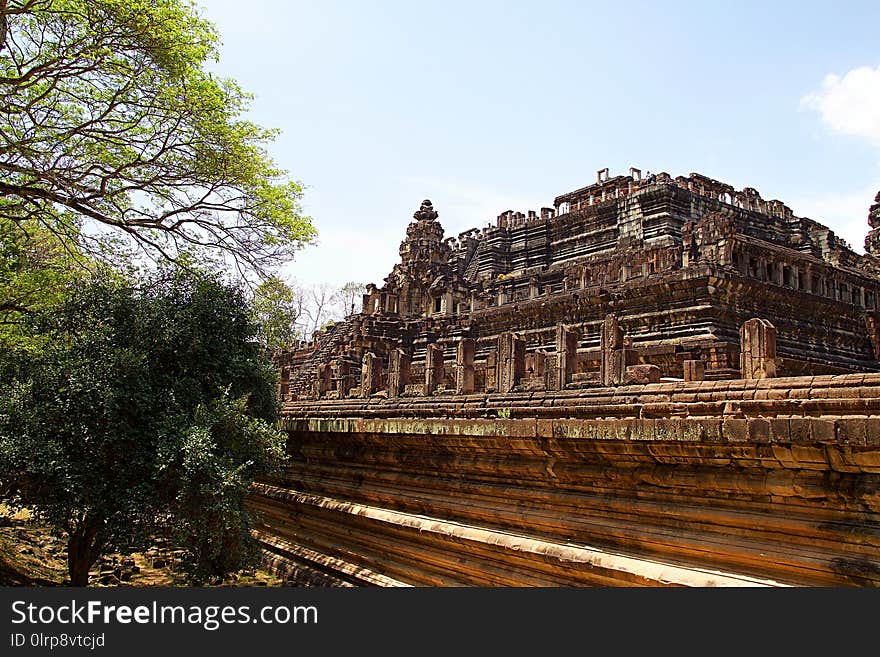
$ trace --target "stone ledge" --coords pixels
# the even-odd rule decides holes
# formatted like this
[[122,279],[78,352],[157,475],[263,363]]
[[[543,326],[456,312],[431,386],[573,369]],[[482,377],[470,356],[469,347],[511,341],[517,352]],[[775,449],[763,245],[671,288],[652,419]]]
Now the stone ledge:
[[312,506],[337,514],[356,516],[421,535],[432,534],[466,544],[482,545],[497,551],[518,553],[546,561],[557,562],[570,568],[579,567],[595,571],[605,577],[644,585],[707,587],[780,587],[789,585],[773,580],[702,568],[692,568],[610,551],[588,545],[564,544],[433,517],[422,516],[261,484],[254,486],[257,494],[291,504]]

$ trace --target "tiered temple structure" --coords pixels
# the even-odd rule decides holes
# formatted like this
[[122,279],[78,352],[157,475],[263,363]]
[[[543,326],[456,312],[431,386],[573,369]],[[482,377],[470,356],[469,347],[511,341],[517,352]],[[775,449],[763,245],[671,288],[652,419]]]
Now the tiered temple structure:
[[400,247],[400,259],[382,286],[368,285],[362,311],[314,335],[311,342],[277,355],[284,424],[289,433],[293,463],[283,476],[257,484],[251,503],[264,520],[257,532],[272,567],[302,584],[684,584],[879,584],[880,565],[880,193],[870,208],[866,254],[857,254],[827,227],[748,187],[740,191],[700,174],[612,176],[603,168],[595,183],[557,197],[550,208],[500,214],[494,226],[446,238],[431,200],[422,201]]
[[[857,254],[824,225],[796,215],[779,200],[765,201],[754,188],[740,190],[698,174],[673,179],[664,173],[645,179],[633,168],[628,176],[608,177],[607,170],[599,171],[597,183],[556,197],[553,208],[499,214],[495,226],[446,238],[430,200],[423,201],[400,246],[401,259],[381,287],[369,285],[361,313],[315,336],[313,343],[284,356],[284,399],[373,394],[388,391],[387,374],[394,366],[393,351],[403,349],[411,363],[407,380],[390,394],[432,394],[455,391],[459,341],[473,339],[473,391],[563,389],[601,384],[601,334],[606,315],[613,314],[625,335],[627,365],[654,365],[663,379],[686,379],[685,362],[701,361],[705,378],[715,380],[740,377],[740,326],[754,316],[773,323],[777,335],[776,376],[878,371],[880,366],[880,323],[878,319],[880,201],[872,207],[865,255]],[[522,343],[523,362],[509,380],[501,381],[500,339],[510,332]],[[370,391],[358,390],[367,352],[382,363]],[[429,344],[440,348],[443,362],[434,369],[435,382],[425,383]],[[559,350],[560,331],[568,335],[566,349]],[[325,378],[316,383],[315,375],[322,364]],[[560,360],[567,362],[558,376]]]

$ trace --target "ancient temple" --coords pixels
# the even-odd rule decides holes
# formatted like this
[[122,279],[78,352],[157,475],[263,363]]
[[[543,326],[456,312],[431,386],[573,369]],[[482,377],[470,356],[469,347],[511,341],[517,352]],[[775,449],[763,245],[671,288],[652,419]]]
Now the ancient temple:
[[291,458],[282,474],[256,482],[248,499],[266,565],[295,584],[341,586],[589,586],[880,586],[880,193],[870,208],[866,255],[857,254],[826,227],[749,188],[740,191],[699,174],[643,176],[634,168],[626,177],[599,171],[595,183],[559,196],[540,211],[500,213],[495,225],[447,239],[431,201],[423,200],[400,245],[400,259],[381,286],[368,285],[360,312],[315,335],[311,342],[279,355],[281,416]]
[[[312,344],[284,356],[285,398],[375,394],[389,390],[388,375],[397,376],[394,351],[402,349],[410,364],[407,378],[392,394],[431,394],[456,390],[459,342],[473,340],[467,351],[474,391],[584,387],[603,383],[601,341],[606,315],[613,315],[623,334],[626,360],[617,381],[626,380],[626,366],[655,366],[631,371],[631,376],[688,379],[685,362],[698,361],[706,380],[732,379],[740,377],[740,326],[755,316],[772,323],[776,334],[775,376],[879,371],[880,331],[877,302],[880,285],[880,201],[871,207],[865,256],[856,253],[825,226],[811,219],[798,217],[780,200],[764,200],[754,188],[739,190],[699,174],[674,178],[664,173],[645,178],[634,168],[628,176],[611,177],[602,169],[595,183],[557,197],[552,206],[525,213],[508,210],[497,216],[496,225],[447,238],[429,199],[424,201],[407,228],[399,260],[382,286],[368,285],[362,312],[316,336]],[[508,333],[520,348],[523,362],[505,380],[502,364],[506,355],[498,349]],[[360,389],[365,355],[375,364],[369,390]],[[433,381],[425,381],[426,370],[432,369]]]

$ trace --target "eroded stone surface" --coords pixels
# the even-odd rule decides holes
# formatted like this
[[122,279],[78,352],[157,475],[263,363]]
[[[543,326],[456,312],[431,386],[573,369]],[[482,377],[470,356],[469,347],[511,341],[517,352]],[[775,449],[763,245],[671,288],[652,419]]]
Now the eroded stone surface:
[[870,210],[866,255],[856,254],[827,228],[748,187],[741,191],[701,175],[644,177],[634,168],[627,177],[598,172],[597,182],[559,197],[538,213],[502,212],[495,226],[446,239],[431,201],[423,201],[400,246],[400,260],[382,286],[368,285],[361,312],[315,335],[313,341],[277,355],[283,422],[293,459],[284,475],[257,483],[249,503],[262,519],[256,534],[275,570],[329,585],[880,585],[880,315],[876,309],[880,277],[880,194]]
[[[786,376],[880,371],[880,322],[877,310],[880,266],[871,236],[880,224],[880,199],[869,210],[868,254],[857,255],[828,228],[809,218],[796,217],[780,200],[764,200],[754,188],[739,190],[696,173],[674,178],[664,173],[644,178],[634,168],[628,176],[602,176],[597,182],[558,197],[539,212],[503,211],[493,226],[445,238],[438,212],[427,199],[415,213],[400,247],[400,259],[382,285],[367,285],[362,311],[315,335],[312,341],[276,356],[282,373],[278,391],[282,398],[315,398],[324,393],[316,382],[319,365],[334,362],[332,388],[346,396],[362,381],[363,354],[373,353],[391,377],[391,353],[402,348],[411,359],[413,382],[424,382],[427,368],[433,370],[425,392],[565,389],[624,383],[627,365],[655,365],[663,378],[685,379],[685,361],[701,361],[706,380],[735,379],[742,375],[740,326],[757,317],[776,328],[776,361],[765,356],[753,374]],[[498,352],[502,334],[516,334],[523,342],[523,372],[506,375],[508,363]],[[473,386],[453,357],[462,339],[474,340]],[[601,346],[606,317],[612,314],[627,345],[614,344],[605,358]],[[441,345],[446,355],[442,371],[428,367],[428,345]]]

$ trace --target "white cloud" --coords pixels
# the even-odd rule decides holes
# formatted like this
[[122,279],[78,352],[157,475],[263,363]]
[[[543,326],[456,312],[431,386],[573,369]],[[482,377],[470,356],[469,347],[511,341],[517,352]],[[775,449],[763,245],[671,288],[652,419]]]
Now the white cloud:
[[866,138],[876,145],[880,147],[880,65],[876,68],[863,66],[852,70],[841,76],[831,73],[824,78],[821,89],[810,93],[801,99],[801,107],[815,110],[820,114],[823,122],[835,133]]
[[880,185],[880,178],[875,178],[874,182],[859,190],[852,192],[830,193],[814,193],[794,200],[789,204],[797,216],[809,217],[831,228],[837,236],[847,241],[857,253],[864,253],[864,239],[869,227],[867,221],[868,209]]
[[[821,88],[806,95],[800,101],[800,108],[816,111],[827,128],[835,134],[859,137],[880,148],[880,67],[862,66],[851,70],[841,76],[834,74],[826,75],[821,84]],[[847,241],[858,252],[863,252],[864,238],[868,230],[867,217],[868,208],[880,186],[880,162],[866,179],[872,181],[858,189],[833,193],[817,191],[807,194],[799,199],[792,199],[791,206],[797,215],[810,217],[832,228],[838,236]]]

